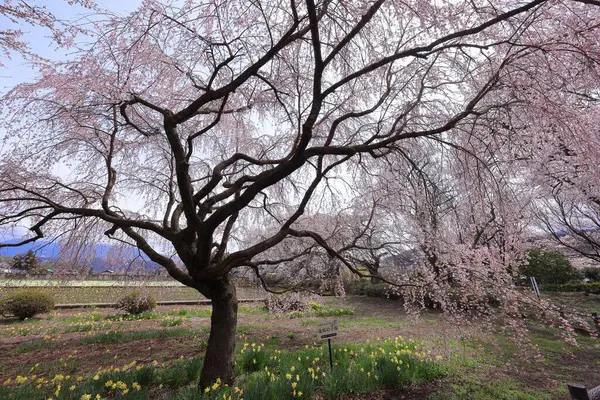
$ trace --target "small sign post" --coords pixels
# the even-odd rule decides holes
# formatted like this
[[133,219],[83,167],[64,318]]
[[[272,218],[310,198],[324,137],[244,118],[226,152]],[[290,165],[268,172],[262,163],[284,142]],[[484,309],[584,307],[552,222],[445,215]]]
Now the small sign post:
[[533,288],[537,296],[538,300],[540,300],[540,293],[538,285],[535,277],[530,277],[530,280]]
[[328,343],[330,364],[331,369],[333,369],[333,362],[331,344],[331,338],[338,336],[338,324],[337,320],[333,320],[327,322],[319,323],[317,326],[317,335],[319,340],[323,340],[327,339]]

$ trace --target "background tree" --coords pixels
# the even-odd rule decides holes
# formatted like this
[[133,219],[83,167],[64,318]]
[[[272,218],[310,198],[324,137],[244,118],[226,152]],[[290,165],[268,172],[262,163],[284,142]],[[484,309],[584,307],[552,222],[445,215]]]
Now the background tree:
[[[171,277],[212,299],[211,328],[200,384],[205,387],[220,378],[227,384],[234,380],[233,357],[237,319],[236,291],[229,278],[231,270],[279,262],[265,257],[293,240],[308,242],[351,271],[360,272],[320,232],[328,228],[302,224],[302,216],[331,215],[344,208],[354,184],[376,178],[373,167],[432,139],[444,149],[467,148],[464,144],[509,142],[520,132],[509,120],[521,103],[541,105],[534,86],[569,78],[570,59],[597,56],[598,2],[591,0],[504,2],[498,7],[486,1],[427,2],[278,0],[213,2],[208,1],[172,3],[146,2],[127,17],[106,13],[89,28],[87,40],[69,62],[36,62],[39,80],[13,88],[2,100],[2,119],[7,133],[0,171],[1,224],[29,223],[31,234],[13,247],[48,236],[67,241],[84,233],[86,240],[109,238],[139,248],[148,258],[164,267]],[[447,265],[468,265],[472,272],[452,277],[455,282],[470,283],[479,277],[494,277],[495,286],[509,287],[507,252],[484,246],[476,248],[433,244]],[[390,282],[398,287],[412,288],[414,296],[432,288],[441,275],[423,274],[421,280]],[[268,233],[243,242],[244,232],[255,225],[269,226]],[[547,74],[525,74],[540,60],[552,58]],[[539,137],[547,120],[531,121],[525,136]],[[506,315],[520,315],[516,303],[510,303]],[[473,292],[493,285],[469,285]]]
[[34,272],[38,268],[38,264],[36,256],[33,250],[29,250],[26,254],[16,254],[13,258],[12,268],[20,271],[27,272]]
[[526,252],[527,262],[521,269],[521,274],[530,277],[535,277],[539,284],[563,284],[579,277],[577,270],[571,266],[570,262],[562,253],[555,251],[544,251],[540,249],[530,249]]

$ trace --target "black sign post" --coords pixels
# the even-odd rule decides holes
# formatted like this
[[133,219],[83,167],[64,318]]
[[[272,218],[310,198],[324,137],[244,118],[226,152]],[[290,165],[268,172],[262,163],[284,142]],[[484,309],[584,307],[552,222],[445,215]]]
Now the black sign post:
[[329,357],[331,370],[333,370],[333,360],[331,342],[331,338],[338,337],[338,325],[337,320],[329,321],[318,324],[317,329],[318,327],[318,333],[317,333],[319,340],[327,339],[328,343]]
[[329,354],[330,364],[331,370],[333,370],[333,365],[332,352],[331,343],[331,339],[328,339]]

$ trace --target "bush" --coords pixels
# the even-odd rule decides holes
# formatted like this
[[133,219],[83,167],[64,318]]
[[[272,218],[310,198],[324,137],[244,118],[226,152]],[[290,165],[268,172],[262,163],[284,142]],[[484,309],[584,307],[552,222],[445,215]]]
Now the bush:
[[583,277],[588,279],[592,282],[600,282],[600,267],[588,267],[586,268],[585,268],[581,271],[583,276]]
[[0,302],[0,314],[7,316],[11,315],[22,320],[33,317],[38,314],[49,312],[54,309],[54,299],[50,294],[37,290],[24,290],[15,293]]
[[539,284],[563,284],[578,278],[578,271],[570,265],[569,261],[562,253],[555,251],[544,251],[540,249],[531,249],[526,252],[528,264],[522,267],[520,271],[522,275],[529,277],[535,277]]
[[347,294],[352,295],[362,296],[363,295],[367,295],[366,291],[367,287],[371,285],[370,281],[367,279],[358,279],[350,280],[346,279],[344,282],[344,286]]
[[316,303],[316,296],[307,293],[299,292],[287,292],[289,293],[277,294],[269,294],[265,300],[266,306],[269,312],[276,313],[301,312],[307,312],[310,308],[310,303]]
[[154,310],[156,307],[156,302],[154,298],[150,295],[139,290],[136,290],[120,299],[117,303],[116,308],[123,310],[130,314],[141,314],[141,313]]
[[368,297],[385,298],[395,300],[401,299],[401,297],[396,291],[392,290],[389,285],[382,283],[378,283],[376,284],[370,284],[365,287],[365,293]]

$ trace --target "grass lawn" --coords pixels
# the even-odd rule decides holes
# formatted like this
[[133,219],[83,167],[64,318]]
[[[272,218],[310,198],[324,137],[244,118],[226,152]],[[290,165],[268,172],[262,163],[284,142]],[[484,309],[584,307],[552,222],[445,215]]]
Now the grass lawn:
[[[113,303],[115,302],[125,294],[141,286],[158,301],[195,300],[206,300],[196,289],[180,285],[147,285],[142,282],[138,282],[124,286],[118,284],[114,281],[105,281],[111,283],[111,285],[101,286],[86,285],[73,286],[41,285],[36,287],[36,289],[46,292],[52,295],[57,304]],[[257,288],[238,288],[238,298],[245,299],[264,298],[265,296],[263,291]],[[17,291],[23,290],[24,286],[17,286],[3,287],[0,282],[0,298],[8,296]],[[103,281],[86,281],[92,284]],[[81,280],[79,283],[86,282]]]
[[[210,309],[205,306],[183,307],[163,307],[137,317],[121,315],[110,309],[84,310],[63,310],[26,321],[0,320],[0,399],[84,399],[98,395],[104,399],[182,399],[203,398],[262,399],[296,398],[401,399],[485,399],[567,399],[566,382],[575,381],[591,386],[600,384],[600,340],[581,336],[576,347],[559,340],[557,330],[531,325],[531,347],[518,347],[508,337],[497,334],[484,334],[472,328],[457,325],[437,313],[428,313],[415,322],[405,314],[397,301],[360,297],[343,299],[325,298],[326,307],[299,315],[271,315],[258,305],[241,305],[238,325],[237,380],[235,387],[216,386],[212,391],[198,394],[195,383],[209,331]],[[334,370],[330,371],[325,346],[316,340],[316,324],[321,320],[338,318],[341,334],[334,342]],[[587,297],[581,301],[582,307],[594,307]]]

